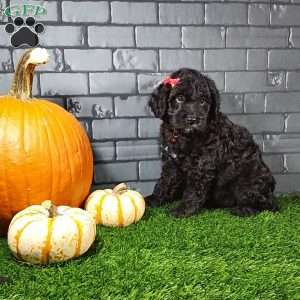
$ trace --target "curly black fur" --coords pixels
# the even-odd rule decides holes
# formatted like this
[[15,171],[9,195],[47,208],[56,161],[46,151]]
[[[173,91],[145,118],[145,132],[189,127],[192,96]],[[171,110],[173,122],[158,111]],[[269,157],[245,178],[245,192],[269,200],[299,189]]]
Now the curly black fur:
[[220,112],[220,97],[214,81],[195,70],[189,69],[181,69],[171,74],[171,78],[179,78],[179,83],[173,87],[169,84],[160,84],[152,93],[149,104],[155,116],[163,120],[161,127],[162,161],[163,161],[161,176],[155,187],[152,195],[146,197],[146,202],[151,206],[156,206],[176,200],[180,200],[179,205],[170,212],[177,217],[185,217],[197,213],[203,208],[229,208],[234,215],[247,216],[255,214],[263,210],[277,211],[278,207],[273,195],[275,182],[270,170],[262,159],[261,151],[246,128],[232,123],[227,116]]

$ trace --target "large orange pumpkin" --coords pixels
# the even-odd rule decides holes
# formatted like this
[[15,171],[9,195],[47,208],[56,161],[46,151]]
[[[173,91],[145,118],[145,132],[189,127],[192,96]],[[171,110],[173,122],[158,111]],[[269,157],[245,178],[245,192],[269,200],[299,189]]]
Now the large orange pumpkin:
[[9,222],[15,214],[30,205],[38,204],[46,199],[50,199],[57,205],[66,205],[74,207],[80,206],[88,194],[92,182],[93,164],[92,152],[88,137],[78,121],[69,113],[59,106],[46,100],[32,98],[32,84],[35,67],[40,64],[45,64],[48,60],[48,54],[45,49],[35,48],[26,51],[19,61],[9,95],[0,96],[0,235],[6,234]]

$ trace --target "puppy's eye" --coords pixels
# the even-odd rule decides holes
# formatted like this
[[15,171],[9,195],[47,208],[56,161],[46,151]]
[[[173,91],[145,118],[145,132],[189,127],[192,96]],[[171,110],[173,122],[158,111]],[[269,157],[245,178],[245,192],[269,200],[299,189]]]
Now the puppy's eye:
[[199,104],[202,105],[204,105],[206,103],[204,99],[202,98],[199,99]]
[[177,96],[176,98],[176,102],[179,103],[183,103],[185,100],[186,99],[182,96]]

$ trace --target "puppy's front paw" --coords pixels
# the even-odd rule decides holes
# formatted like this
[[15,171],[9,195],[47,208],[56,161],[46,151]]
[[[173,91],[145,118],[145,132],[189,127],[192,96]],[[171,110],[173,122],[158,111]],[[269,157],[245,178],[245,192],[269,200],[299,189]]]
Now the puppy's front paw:
[[170,215],[171,215],[176,218],[182,218],[186,217],[185,212],[180,210],[177,209],[179,208],[174,208],[170,210]]
[[144,198],[147,206],[152,207],[152,208],[157,207],[161,205],[161,202],[158,198],[152,194],[153,195],[150,195]]
[[241,217],[248,217],[256,215],[259,211],[258,209],[249,207],[234,207],[230,209],[230,210],[232,214]]
[[170,210],[170,214],[174,217],[178,218],[182,218],[189,217],[196,214],[198,211],[198,209],[194,207],[188,207],[184,204],[180,204],[180,205],[175,208],[174,208]]

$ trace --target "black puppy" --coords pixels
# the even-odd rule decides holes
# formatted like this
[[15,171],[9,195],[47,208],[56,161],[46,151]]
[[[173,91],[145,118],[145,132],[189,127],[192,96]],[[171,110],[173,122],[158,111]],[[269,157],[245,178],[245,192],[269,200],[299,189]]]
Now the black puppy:
[[264,210],[274,211],[279,210],[273,195],[275,185],[275,181],[269,169],[262,159],[262,153],[247,129],[231,122],[228,117],[219,111],[220,105],[219,93],[213,81],[196,70],[188,69],[180,69],[164,80],[152,93],[149,104],[155,116],[162,119],[161,131],[162,157],[163,162],[161,176],[155,187],[152,195],[146,197],[146,202],[151,206],[158,206],[176,200],[180,200],[179,205],[171,211],[172,215],[179,217],[186,217],[197,213],[203,208],[229,208],[233,214],[241,216],[249,216]]

